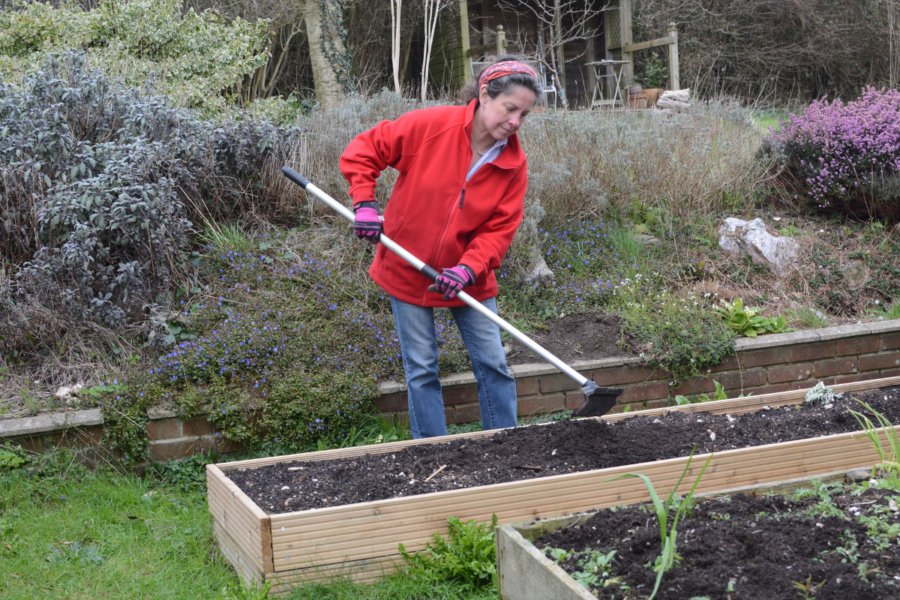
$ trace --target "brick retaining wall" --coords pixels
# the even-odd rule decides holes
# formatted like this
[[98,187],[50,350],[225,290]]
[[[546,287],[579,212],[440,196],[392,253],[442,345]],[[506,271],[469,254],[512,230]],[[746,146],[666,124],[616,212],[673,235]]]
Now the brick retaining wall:
[[[752,393],[756,395],[811,387],[821,380],[828,385],[895,376],[900,376],[900,319],[737,340],[736,354],[712,369],[709,376],[690,379],[675,387],[666,371],[642,366],[639,359],[607,359],[573,364],[576,369],[599,385],[626,388],[614,413],[630,405],[633,410],[666,406],[678,395],[693,396],[714,391],[716,380],[724,387],[729,397]],[[99,408],[11,420],[0,420],[0,442],[10,441],[39,453],[60,446],[79,449],[87,459],[101,450],[103,421]],[[173,411],[150,409],[147,427],[151,460],[162,462],[208,451],[212,447],[225,454],[241,448],[224,440],[204,416],[182,421]],[[548,364],[516,365],[510,369],[516,379],[519,416],[529,416],[577,408],[582,403],[582,395],[573,381]],[[478,398],[473,374],[469,372],[442,377],[446,422],[460,424],[480,420]],[[381,386],[382,395],[375,403],[383,414],[404,419],[408,417],[405,385],[386,381]]]
[[[666,370],[643,367],[639,358],[597,360],[572,364],[574,368],[599,385],[626,389],[613,412],[621,412],[631,405],[631,410],[663,407],[674,401],[676,394],[691,397],[715,391],[715,380],[721,384],[730,398],[743,394],[761,394],[813,387],[819,380],[829,385],[900,375],[900,321],[894,320],[740,339],[736,343],[736,353],[712,369],[708,376],[688,379],[676,387],[670,384],[671,376]],[[549,364],[516,365],[510,369],[516,379],[519,416],[526,416],[577,408],[584,399],[576,383]],[[473,374],[469,372],[442,378],[446,422],[461,424],[480,419],[477,393]],[[383,414],[408,419],[406,386],[393,382],[381,384],[382,396],[375,402]]]

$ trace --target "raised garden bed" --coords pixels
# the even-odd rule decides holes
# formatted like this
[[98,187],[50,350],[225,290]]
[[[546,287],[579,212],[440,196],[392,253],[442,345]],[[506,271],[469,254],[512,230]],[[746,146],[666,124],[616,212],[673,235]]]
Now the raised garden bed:
[[[275,581],[274,592],[284,592],[293,581],[326,578],[339,570],[363,581],[379,576],[399,559],[398,544],[403,543],[410,551],[422,549],[435,531],[446,531],[446,518],[451,516],[488,522],[495,513],[502,524],[541,516],[551,517],[648,499],[642,482],[630,479],[608,482],[615,475],[637,471],[649,476],[658,487],[671,488],[683,469],[695,438],[682,441],[681,454],[665,460],[647,459],[640,465],[629,459],[636,444],[656,441],[663,446],[671,426],[702,420],[701,440],[708,440],[715,455],[698,490],[704,492],[827,473],[875,464],[877,456],[868,441],[851,432],[826,435],[818,428],[796,441],[775,443],[788,437],[764,438],[768,431],[756,429],[757,446],[725,450],[728,437],[742,432],[732,415],[770,408],[751,418],[769,423],[777,413],[802,413],[777,409],[803,401],[804,390],[769,395],[610,416],[587,423],[568,423],[534,427],[548,432],[555,427],[570,433],[579,425],[616,433],[637,427],[638,421],[609,425],[638,417],[651,417],[626,448],[611,453],[626,457],[608,469],[584,464],[588,456],[538,465],[526,464],[511,465],[504,473],[515,473],[517,481],[501,472],[486,480],[470,472],[473,487],[455,489],[464,472],[440,474],[425,484],[426,475],[438,470],[450,457],[462,460],[459,446],[493,445],[498,454],[510,454],[500,449],[524,430],[473,433],[446,437],[214,465],[208,467],[209,500],[215,534],[226,556],[247,579]],[[328,506],[347,502],[352,483],[367,477],[344,470],[352,462],[366,470],[380,458],[384,473],[381,482],[403,483],[410,491],[401,496]],[[438,449],[434,461],[412,464],[414,477],[389,469],[404,451],[412,450],[413,462],[425,456],[426,445]],[[270,465],[278,465],[293,477],[291,482],[256,483],[249,476]],[[900,377],[836,386],[837,391],[862,391],[900,384]],[[317,485],[326,462],[346,484],[329,488]],[[573,439],[565,438],[544,449],[551,456],[576,451]],[[287,497],[265,498],[257,490],[276,485]],[[456,444],[455,456],[444,454],[447,443]],[[251,499],[230,476],[240,481],[255,498]],[[719,433],[714,441],[708,430],[714,424]],[[297,505],[314,507],[293,512],[296,497]],[[646,428],[654,426],[659,430],[652,436]],[[352,459],[332,468],[338,459]]]
[[[782,600],[813,597],[820,600],[857,598],[876,599],[897,598],[900,549],[895,539],[900,520],[897,508],[898,492],[867,484],[851,486],[839,481],[832,485],[814,484],[807,479],[737,490],[701,500],[679,524],[677,550],[681,560],[663,576],[657,597],[671,600],[747,598]],[[661,552],[659,526],[651,507],[633,505],[614,509],[499,527],[497,537],[500,595],[503,600],[597,600],[623,600],[649,597],[658,575],[649,567]],[[796,487],[806,488],[801,494],[771,495]],[[842,480],[843,473],[822,478],[828,480]]]

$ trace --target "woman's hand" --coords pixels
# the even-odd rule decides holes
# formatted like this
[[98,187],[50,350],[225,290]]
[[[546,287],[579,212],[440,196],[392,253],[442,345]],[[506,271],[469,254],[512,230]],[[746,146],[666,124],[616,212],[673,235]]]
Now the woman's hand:
[[447,269],[443,269],[441,274],[436,278],[433,284],[427,290],[444,294],[444,300],[453,299],[466,286],[475,283],[475,276],[473,271],[468,267],[464,265],[459,265],[455,267]]
[[360,239],[366,240],[373,244],[377,244],[383,231],[383,227],[378,212],[376,202],[365,202],[358,205],[355,211],[354,234]]

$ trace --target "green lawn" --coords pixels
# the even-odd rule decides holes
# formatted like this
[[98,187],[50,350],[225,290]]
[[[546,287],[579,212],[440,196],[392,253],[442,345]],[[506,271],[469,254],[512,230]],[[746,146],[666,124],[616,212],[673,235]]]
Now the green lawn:
[[[59,599],[181,599],[258,600],[266,595],[244,589],[218,551],[212,535],[205,494],[200,491],[189,491],[105,469],[94,473],[58,457],[31,470],[0,471],[0,598],[7,600]],[[496,599],[495,591],[472,592],[464,585],[421,577],[389,577],[375,586],[365,587],[344,582],[298,588],[291,598],[309,600],[436,598],[441,599]]]

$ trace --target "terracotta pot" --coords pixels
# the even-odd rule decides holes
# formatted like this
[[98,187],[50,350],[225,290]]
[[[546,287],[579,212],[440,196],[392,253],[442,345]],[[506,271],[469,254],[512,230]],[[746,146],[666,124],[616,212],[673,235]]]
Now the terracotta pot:
[[628,100],[628,104],[629,108],[636,109],[646,109],[648,105],[648,95],[643,93],[629,95]]
[[655,106],[660,96],[664,90],[656,88],[642,90],[644,91],[642,92],[648,96],[648,106]]
[[627,88],[627,92],[628,96],[631,96],[639,94],[643,91],[641,85],[632,85]]

